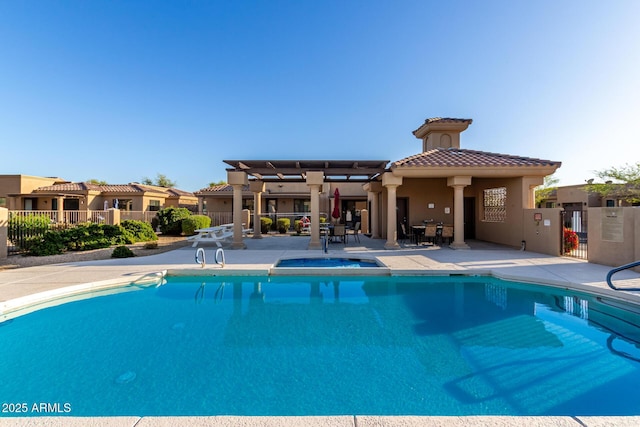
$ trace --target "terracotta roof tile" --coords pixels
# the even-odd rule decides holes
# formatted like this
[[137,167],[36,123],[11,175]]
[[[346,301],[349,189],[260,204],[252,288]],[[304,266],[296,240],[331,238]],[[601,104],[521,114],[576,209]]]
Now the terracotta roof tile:
[[432,124],[449,123],[454,123],[465,124],[470,125],[473,120],[472,119],[450,118],[434,117],[436,118],[430,118],[426,119],[424,123],[417,129],[412,132],[414,135],[424,127]]
[[[193,194],[202,195],[216,193],[227,193],[225,192],[233,193],[233,186],[229,184],[221,184],[204,188],[197,191]],[[242,192],[249,191],[249,185],[244,185]]]
[[105,185],[100,185],[83,182],[78,183],[70,183],[56,184],[49,186],[38,187],[34,192],[59,192],[82,191],[97,191],[103,193],[132,193],[155,192],[163,192],[175,196],[193,196],[193,193],[187,192],[182,190],[171,188],[164,188],[152,186],[145,186],[137,183],[127,184]]
[[470,150],[453,148],[443,149],[439,148],[405,158],[392,163],[392,168],[403,167],[461,167],[465,166],[480,167],[512,167],[535,166],[559,166],[561,162],[526,157]]

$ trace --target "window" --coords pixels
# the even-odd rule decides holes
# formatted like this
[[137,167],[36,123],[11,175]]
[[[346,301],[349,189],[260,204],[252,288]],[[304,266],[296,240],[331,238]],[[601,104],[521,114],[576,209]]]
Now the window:
[[294,199],[294,212],[299,213],[303,213],[310,212],[310,200],[308,199]]
[[606,207],[615,207],[615,201],[610,199],[606,200]]
[[150,200],[148,210],[151,211],[159,211],[160,209],[160,200]]
[[6,198],[2,197],[0,197],[0,207],[5,207],[6,205]]
[[545,207],[548,208],[554,208],[556,207],[556,203],[554,202],[546,202]]
[[506,187],[501,187],[497,188],[487,189],[483,191],[483,200],[484,216],[483,220],[489,222],[504,222],[506,219],[506,198],[507,192]]

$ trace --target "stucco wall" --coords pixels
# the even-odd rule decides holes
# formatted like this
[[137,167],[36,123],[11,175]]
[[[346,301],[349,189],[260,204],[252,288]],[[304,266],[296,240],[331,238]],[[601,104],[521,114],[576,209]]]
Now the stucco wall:
[[[524,209],[522,212],[523,219],[522,224],[522,238],[526,243],[526,250],[555,256],[559,256],[561,251],[561,246],[562,226],[560,213],[562,208],[548,208],[546,209]],[[537,220],[536,213],[541,219]]]
[[[454,193],[452,188],[447,186],[447,182],[446,178],[431,179],[411,179],[405,178],[402,185],[397,190],[397,198],[408,198],[408,216],[407,221],[409,225],[420,224],[426,219],[447,224],[453,224],[453,199]],[[445,208],[449,208],[449,214],[445,213]],[[433,204],[433,208],[428,207]]]
[[[478,220],[476,224],[476,238],[482,240],[499,244],[516,247],[520,247],[523,236],[523,220],[522,209],[528,207],[523,205],[523,201],[526,197],[522,185],[522,179],[518,178],[511,179],[482,179],[474,180],[472,185],[476,202],[476,213]],[[506,208],[506,218],[504,222],[483,221],[483,190],[497,187],[506,187],[507,191]]]
[[[588,262],[611,266],[618,266],[639,260],[640,256],[640,208],[634,207],[626,207],[622,208],[588,208]],[[612,215],[620,218],[620,229],[616,226],[611,226]],[[612,232],[620,237],[611,237]]]

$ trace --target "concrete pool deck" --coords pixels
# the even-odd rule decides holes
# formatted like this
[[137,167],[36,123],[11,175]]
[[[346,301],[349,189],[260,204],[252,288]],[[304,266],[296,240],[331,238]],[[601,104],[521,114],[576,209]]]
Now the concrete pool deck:
[[[147,257],[77,262],[24,268],[0,270],[0,314],[17,304],[34,303],[33,296],[48,297],[65,288],[86,289],[133,281],[163,271],[191,270],[200,274],[268,274],[274,263],[282,257],[305,257],[326,255],[318,251],[307,250],[309,237],[288,236],[266,236],[262,239],[245,238],[246,250],[225,250],[226,266],[222,268],[213,262],[216,246],[203,246],[209,263],[203,269],[195,263],[195,248],[187,247]],[[640,302],[640,292],[614,291],[607,286],[605,278],[611,267],[594,264],[570,258],[548,256],[480,242],[470,241],[470,250],[452,250],[448,248],[408,245],[396,250],[384,250],[385,241],[361,236],[361,242],[337,243],[329,245],[327,256],[374,256],[387,266],[393,275],[412,274],[491,274],[500,278],[528,282],[544,283],[573,289],[588,290]],[[460,417],[387,417],[351,415],[322,417],[231,417],[224,416],[206,417],[108,417],[88,418],[58,417],[46,418],[46,424],[52,426],[173,426],[178,425],[201,426],[348,426],[352,427],[427,426],[640,426],[640,417],[488,417],[482,416]],[[614,275],[614,283],[620,287],[640,287],[640,274],[627,270]],[[0,427],[19,425],[29,426],[42,425],[43,418],[4,418],[0,413]]]

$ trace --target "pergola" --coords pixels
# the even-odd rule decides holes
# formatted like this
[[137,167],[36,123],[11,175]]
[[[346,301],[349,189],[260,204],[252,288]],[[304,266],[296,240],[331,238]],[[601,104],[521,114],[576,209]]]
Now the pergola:
[[[309,248],[320,248],[319,215],[319,199],[320,189],[325,182],[358,182],[367,183],[378,179],[386,170],[389,160],[223,160],[232,168],[227,168],[228,182],[233,188],[233,217],[234,227],[233,248],[243,248],[241,216],[242,204],[242,187],[248,184],[254,196],[254,237],[260,238],[260,228],[255,225],[260,223],[259,217],[261,209],[261,194],[265,189],[265,182],[306,182],[310,189],[311,225],[310,224],[311,237]],[[248,177],[254,178],[249,181]]]
[[243,172],[257,180],[265,182],[283,181],[292,182],[306,182],[308,171],[319,171],[323,173],[325,182],[370,182],[385,171],[389,160],[224,160],[225,163],[231,166],[227,171]]

